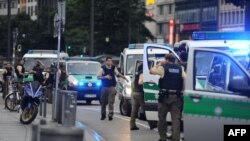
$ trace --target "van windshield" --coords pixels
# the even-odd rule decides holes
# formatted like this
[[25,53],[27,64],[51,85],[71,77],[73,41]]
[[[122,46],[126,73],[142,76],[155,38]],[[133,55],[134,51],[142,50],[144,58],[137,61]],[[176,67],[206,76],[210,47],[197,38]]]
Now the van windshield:
[[56,62],[56,58],[24,58],[25,63],[24,66],[26,71],[29,71],[33,69],[33,68],[36,64],[39,59],[43,64],[44,64],[46,68],[49,67],[50,67],[51,63]]
[[100,63],[84,62],[79,62],[77,63],[68,63],[67,66],[67,74],[72,75],[97,75],[98,72],[101,66],[101,64]]
[[143,54],[133,54],[131,55],[127,55],[126,70],[126,75],[132,75],[134,73],[135,69],[135,62],[138,60],[143,60]]

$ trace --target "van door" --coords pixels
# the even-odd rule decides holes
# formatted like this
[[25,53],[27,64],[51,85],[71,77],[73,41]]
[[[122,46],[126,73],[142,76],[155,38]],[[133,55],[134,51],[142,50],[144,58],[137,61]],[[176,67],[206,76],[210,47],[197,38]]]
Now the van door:
[[144,91],[145,111],[147,119],[147,120],[152,121],[158,121],[157,110],[158,112],[157,106],[158,100],[158,94],[159,90],[158,83],[160,76],[155,75],[151,75],[149,72],[151,67],[154,65],[151,65],[156,63],[153,63],[158,61],[156,60],[159,60],[164,59],[165,55],[170,53],[174,53],[177,58],[179,58],[178,57],[170,47],[165,46],[148,44],[144,44],[143,66],[143,72],[144,86],[143,84]]
[[238,63],[235,59],[228,54],[221,51],[209,49],[192,48],[189,53],[188,68],[185,94],[184,95],[184,115],[183,119],[184,123],[184,127],[185,141],[223,141],[224,133],[224,125],[231,124],[250,124],[250,77],[242,65]]

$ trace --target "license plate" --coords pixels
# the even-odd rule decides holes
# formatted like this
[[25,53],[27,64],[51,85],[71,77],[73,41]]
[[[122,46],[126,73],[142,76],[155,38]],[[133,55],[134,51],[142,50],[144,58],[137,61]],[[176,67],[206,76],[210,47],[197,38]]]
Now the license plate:
[[95,98],[96,96],[96,94],[85,94],[85,97],[88,98]]

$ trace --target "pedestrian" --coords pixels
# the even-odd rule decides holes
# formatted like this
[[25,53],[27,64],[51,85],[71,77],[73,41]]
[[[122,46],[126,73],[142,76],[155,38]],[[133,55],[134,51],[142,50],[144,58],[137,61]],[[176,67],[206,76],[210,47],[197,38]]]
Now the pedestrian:
[[12,78],[13,76],[13,69],[11,64],[9,63],[7,63],[4,69],[3,74],[3,78],[4,82],[3,87],[4,85],[2,98],[5,99],[6,95],[7,97],[8,92],[9,82],[8,77]]
[[114,76],[118,76],[128,81],[117,69],[113,64],[112,59],[111,57],[107,57],[106,60],[105,65],[101,66],[101,67],[98,74],[98,79],[100,79],[102,80],[101,97],[101,120],[104,120],[106,117],[106,106],[109,105],[109,115],[108,113],[109,120],[113,120],[115,96],[116,94],[116,88],[115,90],[116,84],[116,77]]
[[22,84],[20,84],[24,81],[23,80],[25,76],[26,78],[27,74],[25,74],[25,71],[24,62],[25,64],[24,60],[20,59],[22,60],[19,60],[19,61],[16,67],[15,66],[15,71],[17,78],[17,79],[19,83],[18,84],[18,89],[20,93],[20,95],[23,95],[23,91]]
[[25,64],[24,60],[20,60],[16,67],[15,68],[15,72],[17,76],[19,82],[20,80],[22,82],[24,77],[26,76],[25,71],[24,62]]
[[139,66],[137,71],[135,75],[135,78],[133,84],[132,102],[132,109],[130,123],[130,129],[133,130],[139,130],[139,129],[136,125],[136,117],[138,114],[138,113],[140,106],[143,112],[144,110],[144,100],[143,83],[143,66],[141,63],[140,66]]
[[33,68],[31,72],[32,74],[33,72],[33,77],[34,81],[36,81],[40,83],[41,84],[45,83],[44,82],[44,79],[43,72],[45,68],[45,66],[39,59],[36,64]]
[[159,141],[166,141],[167,137],[166,132],[167,134],[167,126],[166,117],[168,112],[170,112],[171,116],[172,124],[172,137],[173,141],[178,141],[180,140],[180,136],[181,112],[181,105],[182,105],[180,96],[181,97],[183,94],[183,92],[185,84],[184,83],[186,78],[186,74],[184,70],[184,68],[177,64],[174,64],[175,60],[175,58],[173,54],[168,54],[165,56],[166,64],[162,65],[158,65],[154,67],[150,70],[150,73],[154,75],[160,75],[160,81],[159,88],[160,88],[158,100],[158,119],[159,117],[158,126],[158,130],[160,137]]

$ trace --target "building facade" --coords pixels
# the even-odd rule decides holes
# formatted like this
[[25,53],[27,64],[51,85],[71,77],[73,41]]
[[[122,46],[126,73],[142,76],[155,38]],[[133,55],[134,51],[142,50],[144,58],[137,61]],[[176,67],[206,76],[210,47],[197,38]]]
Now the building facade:
[[179,40],[191,39],[192,32],[197,31],[217,31],[218,29],[218,22],[217,24],[218,16],[218,0],[175,0],[175,20],[177,24],[178,22],[177,26],[176,31],[179,36]]
[[[174,12],[175,8],[174,4],[174,0],[147,0],[146,3],[147,11],[146,15],[152,17],[155,21],[156,22],[145,23],[148,28],[150,31],[155,37],[156,38],[154,42],[160,43],[164,43],[168,42],[169,36],[169,23],[171,19],[174,19]],[[149,1],[153,2],[151,3],[147,2]]]
[[37,20],[38,18],[38,13],[40,9],[41,11],[43,6],[44,7],[48,8],[48,10],[55,9],[57,8],[57,0],[18,0],[18,13],[25,13],[29,15],[30,15],[31,19],[33,20]]
[[245,20],[245,9],[241,7],[237,7],[232,4],[226,3],[225,4],[225,0],[219,0],[220,3],[219,8],[219,20],[218,18],[219,31],[244,31],[245,29],[245,24],[244,26]]
[[[7,0],[0,0],[0,15],[7,15],[7,11],[8,5],[7,4]],[[18,0],[12,0],[11,3],[11,15],[16,15],[18,11],[18,7],[17,9],[18,5]]]

